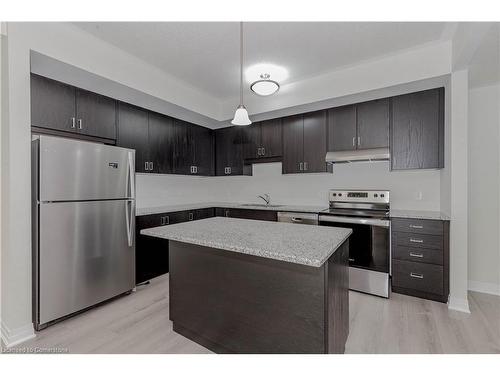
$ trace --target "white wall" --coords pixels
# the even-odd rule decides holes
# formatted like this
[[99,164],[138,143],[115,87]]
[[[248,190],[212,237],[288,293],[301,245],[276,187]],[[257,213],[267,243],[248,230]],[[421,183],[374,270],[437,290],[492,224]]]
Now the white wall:
[[469,208],[468,253],[469,289],[484,292],[500,294],[500,240],[499,236],[500,220],[499,191],[500,193],[499,168],[500,89],[500,85],[486,86],[469,90],[469,142],[468,146],[469,158]]
[[[253,176],[237,176],[209,178],[184,176],[159,175],[155,176],[144,174],[137,175],[137,207],[144,207],[184,203],[217,201],[228,202],[258,202],[257,194],[269,193],[274,204],[318,205],[328,206],[327,193],[329,189],[338,188],[391,190],[391,204],[392,208],[440,211],[440,172],[436,170],[420,171],[407,171],[389,172],[388,162],[362,163],[334,166],[333,173],[301,174],[292,174],[282,175],[280,163],[253,164]],[[417,198],[421,194],[422,199]]]

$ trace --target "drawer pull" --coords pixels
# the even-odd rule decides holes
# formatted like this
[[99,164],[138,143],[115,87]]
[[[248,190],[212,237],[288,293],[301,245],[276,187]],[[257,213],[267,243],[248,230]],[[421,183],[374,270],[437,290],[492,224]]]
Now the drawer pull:
[[413,243],[423,243],[425,242],[421,239],[417,239],[411,238],[408,240]]
[[410,275],[413,278],[423,279],[424,278],[423,274],[418,274],[411,272]]
[[416,253],[410,252],[409,255],[411,257],[419,258],[423,258],[424,256],[424,255],[420,253]]
[[416,225],[410,224],[409,227],[415,229],[423,229],[423,225]]

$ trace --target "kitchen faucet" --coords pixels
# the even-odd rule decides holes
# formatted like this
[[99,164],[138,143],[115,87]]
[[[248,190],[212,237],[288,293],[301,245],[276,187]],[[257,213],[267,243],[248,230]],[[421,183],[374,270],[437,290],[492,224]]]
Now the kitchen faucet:
[[258,198],[260,198],[264,200],[267,206],[268,205],[270,204],[270,198],[269,194],[265,194],[263,195],[258,195]]

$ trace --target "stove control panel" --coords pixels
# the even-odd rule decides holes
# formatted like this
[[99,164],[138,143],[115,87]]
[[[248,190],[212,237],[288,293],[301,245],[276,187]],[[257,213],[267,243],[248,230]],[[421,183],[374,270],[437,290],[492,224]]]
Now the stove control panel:
[[389,199],[390,193],[389,191],[369,190],[329,190],[329,202],[348,202],[371,203],[388,203],[391,201]]

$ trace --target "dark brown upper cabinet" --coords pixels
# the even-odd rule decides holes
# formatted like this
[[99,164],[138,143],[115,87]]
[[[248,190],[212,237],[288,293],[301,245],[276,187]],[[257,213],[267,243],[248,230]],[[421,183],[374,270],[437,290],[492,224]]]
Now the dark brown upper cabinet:
[[293,173],[308,173],[323,172],[327,171],[327,166],[325,159],[327,144],[327,130],[326,111],[317,111],[301,115],[291,116],[283,119],[283,153],[282,170],[284,174]]
[[103,138],[112,139],[116,139],[116,108],[117,104],[116,100],[84,90],[76,89],[76,111],[77,131],[82,134]]
[[246,175],[251,174],[251,166],[243,164],[243,148],[244,128],[239,126],[232,126],[215,130],[216,168],[216,176],[233,175]]
[[349,105],[330,109],[328,112],[328,151],[347,151],[356,149],[357,140],[356,117],[356,105]]
[[70,86],[35,74],[31,74],[31,125],[36,127],[114,140],[116,136],[116,100],[97,94]]
[[389,99],[380,99],[357,104],[357,149],[363,149],[380,148],[389,146],[390,103]]
[[364,149],[385,147],[389,146],[390,103],[389,99],[380,99],[362,103],[333,108],[328,111],[328,151],[346,151],[360,149]]
[[214,176],[214,135],[211,129],[196,125],[190,125],[190,136],[193,140],[194,144],[192,158],[192,163],[193,169],[190,168],[190,173],[206,176]]
[[146,110],[124,103],[120,102],[118,106],[118,126],[117,145],[121,147],[135,149],[136,172],[148,172],[150,159],[149,156],[150,148],[149,144],[148,113]]
[[214,147],[213,134],[211,130],[207,128],[189,123],[181,120],[174,120],[173,149],[173,165],[174,163],[173,173],[189,175],[203,175],[208,176],[213,175],[214,165]]
[[391,170],[444,168],[444,87],[415,93],[397,96],[392,98],[391,130]]
[[149,155],[149,164],[147,172],[152,172],[164,174],[173,173],[173,157],[172,159],[174,132],[173,119],[167,116],[153,112],[148,112],[148,133]]
[[258,159],[251,161],[255,162],[264,161],[264,162],[270,158],[276,158],[282,156],[282,130],[281,119],[278,118],[255,123],[244,128],[243,132],[244,142],[244,159]]
[[42,128],[46,128],[70,132],[76,132],[76,103],[75,96],[76,89],[72,86],[37,75],[31,73],[31,125]]

